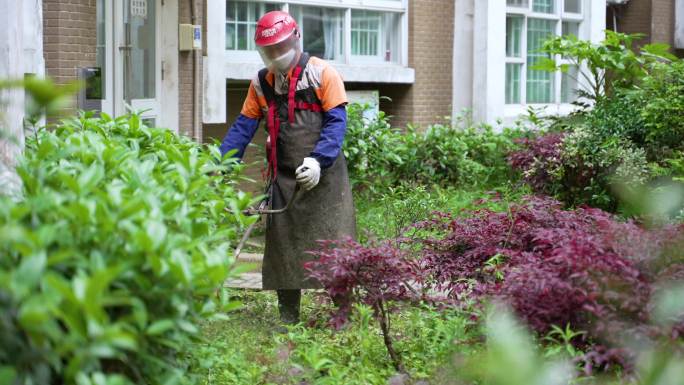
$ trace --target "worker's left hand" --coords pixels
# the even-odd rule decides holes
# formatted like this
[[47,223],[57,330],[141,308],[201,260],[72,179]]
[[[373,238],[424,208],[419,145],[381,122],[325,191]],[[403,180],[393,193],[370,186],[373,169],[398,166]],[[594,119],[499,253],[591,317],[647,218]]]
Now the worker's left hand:
[[319,162],[314,158],[308,157],[303,159],[303,163],[296,169],[295,174],[297,182],[307,191],[312,189],[319,183],[321,170]]

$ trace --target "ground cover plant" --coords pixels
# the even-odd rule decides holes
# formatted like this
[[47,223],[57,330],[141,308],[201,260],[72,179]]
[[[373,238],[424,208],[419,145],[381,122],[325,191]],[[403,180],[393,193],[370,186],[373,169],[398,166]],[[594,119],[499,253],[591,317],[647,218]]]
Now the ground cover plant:
[[52,130],[42,129],[27,138],[25,156],[16,168],[24,184],[21,199],[0,198],[0,366],[2,384],[46,384],[51,383],[108,384],[141,383],[158,384],[194,382],[185,372],[189,364],[180,353],[189,350],[197,337],[199,320],[215,316],[222,305],[212,294],[230,273],[230,246],[246,219],[239,212],[250,204],[250,197],[235,190],[233,173],[219,173],[235,165],[232,161],[221,162],[217,148],[203,146],[167,130],[146,127],[137,114],[113,119],[85,114],[58,124]]
[[[400,378],[386,353],[381,332],[374,321],[372,309],[365,306],[357,306],[346,328],[338,330],[328,327],[326,320],[332,305],[324,292],[306,291],[303,298],[303,324],[289,329],[288,334],[279,334],[274,331],[278,327],[275,294],[271,292],[237,291],[232,294],[244,304],[241,308],[229,314],[229,319],[209,322],[202,326],[207,341],[192,353],[198,357],[192,360],[200,365],[194,368],[205,384],[359,384],[383,385]],[[480,346],[472,322],[459,311],[438,309],[427,305],[406,307],[396,311],[393,318],[393,335],[396,350],[404,357],[403,364],[413,381],[432,381],[456,352],[468,354]]]

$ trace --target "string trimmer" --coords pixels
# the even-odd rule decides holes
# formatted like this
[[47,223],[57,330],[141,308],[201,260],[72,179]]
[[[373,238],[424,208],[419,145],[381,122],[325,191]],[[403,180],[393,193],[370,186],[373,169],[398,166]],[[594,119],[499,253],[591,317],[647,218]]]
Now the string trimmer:
[[247,209],[242,212],[245,215],[259,215],[259,219],[250,225],[245,232],[235,251],[235,260],[237,260],[242,251],[242,249],[262,215],[269,214],[280,214],[286,212],[292,205],[299,195],[300,189],[299,184],[296,184],[295,189],[291,198],[283,208],[279,209],[268,209],[271,186],[267,191],[269,192],[264,200],[262,200],[257,208],[251,208]]

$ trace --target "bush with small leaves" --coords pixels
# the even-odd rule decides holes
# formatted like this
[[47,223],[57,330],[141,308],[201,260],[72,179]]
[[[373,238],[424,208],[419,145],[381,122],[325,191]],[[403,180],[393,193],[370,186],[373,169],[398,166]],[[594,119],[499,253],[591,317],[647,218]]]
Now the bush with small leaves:
[[167,130],[146,127],[137,115],[111,118],[103,114],[100,118],[84,115],[60,123],[52,130],[40,130],[28,139],[24,157],[17,168],[24,185],[23,197],[19,202],[0,197],[0,370],[10,383],[146,384],[189,383],[182,354],[197,335],[199,320],[214,316],[221,305],[213,294],[231,271],[231,244],[241,226],[251,220],[242,216],[241,210],[251,203],[251,196],[236,192],[234,173],[225,171],[236,166],[232,160],[222,161],[216,146],[203,146]]

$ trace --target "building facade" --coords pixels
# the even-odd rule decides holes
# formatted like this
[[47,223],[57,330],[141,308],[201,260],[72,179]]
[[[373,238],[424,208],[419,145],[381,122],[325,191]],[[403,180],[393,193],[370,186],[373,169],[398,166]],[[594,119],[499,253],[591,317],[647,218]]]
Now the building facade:
[[86,81],[87,87],[76,100],[75,107],[98,109],[112,115],[119,115],[131,109],[143,112],[143,117],[151,123],[184,133],[198,139],[202,137],[201,111],[202,65],[202,52],[198,50],[179,50],[179,24],[202,25],[204,8],[202,0],[43,0],[44,48],[46,73],[61,83],[80,79]]
[[646,35],[636,43],[640,45],[658,42],[670,45],[678,56],[684,56],[684,0],[609,0],[606,24],[609,29],[625,33],[640,33]]
[[[131,108],[143,111],[149,121],[204,141],[222,138],[241,107],[250,80],[262,65],[251,40],[257,19],[268,10],[281,9],[291,12],[301,25],[304,49],[328,60],[340,71],[354,100],[371,100],[392,117],[392,123],[399,128],[409,123],[424,127],[469,110],[476,121],[511,122],[531,105],[553,113],[570,112],[576,89],[584,86],[576,81],[576,67],[565,74],[550,74],[531,68],[541,55],[536,51],[547,36],[569,34],[599,42],[606,27],[629,33],[640,32],[648,36],[643,42],[665,42],[676,47],[684,46],[684,0],[275,0],[32,0],[20,1],[0,0],[7,27],[0,46],[6,53],[0,61],[3,77],[29,74],[48,75],[60,82],[86,78],[89,86],[74,102],[74,107],[99,109],[115,116]],[[186,49],[179,35],[187,25],[201,26],[199,49]],[[20,98],[12,97],[11,111],[21,108]]]
[[[207,76],[212,80],[205,85],[212,100],[205,100],[205,140],[221,137],[239,112],[249,81],[262,66],[251,41],[251,33],[259,16],[269,10],[282,9],[292,13],[302,28],[304,50],[331,61],[342,75],[352,98],[366,96],[370,90],[380,97],[379,107],[393,117],[392,124],[401,127],[408,123],[423,127],[460,114],[465,110],[471,111],[475,120],[492,123],[514,120],[532,104],[550,113],[565,113],[571,110],[577,84],[576,69],[572,68],[568,74],[551,74],[529,68],[541,57],[537,50],[543,40],[553,35],[572,34],[595,42],[602,41],[606,18],[606,0],[340,0],[286,1],[269,0],[209,1]],[[219,88],[222,79],[226,83],[225,90]]]

